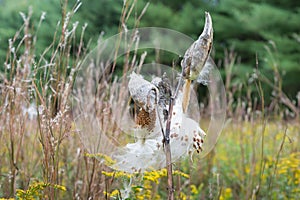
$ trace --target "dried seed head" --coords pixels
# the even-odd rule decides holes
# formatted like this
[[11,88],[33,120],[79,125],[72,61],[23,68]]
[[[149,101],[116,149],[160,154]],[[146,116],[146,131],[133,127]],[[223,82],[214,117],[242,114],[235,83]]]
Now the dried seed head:
[[140,107],[144,109],[147,112],[152,112],[155,108],[156,105],[158,101],[159,91],[154,85],[147,81],[143,79],[142,75],[138,75],[134,72],[132,72],[130,76],[130,80],[128,85],[129,89],[130,95],[135,103]]
[[197,78],[205,64],[209,56],[211,50],[213,39],[213,33],[212,20],[210,14],[206,11],[205,16],[206,17],[204,29],[202,33],[199,37],[191,46],[186,52],[183,59],[181,63],[181,65],[183,69],[183,74],[184,78],[192,80],[194,80]]
[[156,120],[156,115],[155,111],[153,111],[149,113],[147,112],[143,109],[141,109],[138,113],[136,119],[136,124],[138,125],[142,128],[146,128],[148,131],[152,131],[154,129]]

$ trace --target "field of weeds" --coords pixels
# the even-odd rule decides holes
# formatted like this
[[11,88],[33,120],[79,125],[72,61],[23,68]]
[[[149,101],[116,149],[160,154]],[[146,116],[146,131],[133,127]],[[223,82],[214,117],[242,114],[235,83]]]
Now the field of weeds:
[[[299,124],[294,123],[270,122],[265,123],[261,121],[247,122],[240,122],[228,121],[219,139],[218,143],[211,153],[201,159],[194,158],[193,162],[188,158],[175,164],[174,170],[175,190],[175,199],[257,199],[299,199],[300,164],[299,141]],[[117,198],[120,190],[131,188],[131,199],[166,199],[166,170],[163,169],[145,173],[136,183],[129,184],[130,176],[139,176],[118,172],[114,172],[85,151],[78,136],[71,128],[65,133],[61,143],[54,146],[60,149],[56,152],[50,149],[46,150],[45,145],[51,145],[41,143],[40,129],[36,126],[37,120],[22,119],[14,121],[19,127],[14,129],[12,134],[7,128],[1,131],[1,196],[24,199],[30,199],[34,197],[60,199],[84,199],[90,197],[102,199],[112,197]]]
[[[34,29],[30,27],[31,13],[22,14],[24,24],[9,41],[7,57],[0,75],[0,199],[168,199],[167,183],[167,169],[164,168],[146,171],[142,173],[127,173],[121,170],[114,170],[109,167],[115,161],[101,152],[88,152],[74,122],[76,117],[73,112],[70,98],[79,67],[88,53],[87,46],[82,39],[86,27],[79,27],[69,21],[77,9],[76,4],[71,12],[63,8],[62,23],[58,26],[51,45],[42,52],[35,52],[35,46],[39,39],[37,33],[39,26]],[[234,59],[234,52],[226,54],[225,65],[225,87],[227,99],[227,115],[223,129],[214,148],[207,155],[195,154],[177,160],[173,164],[174,198],[180,199],[300,199],[300,141],[299,102],[289,99],[280,88],[281,81],[279,72],[274,69],[274,76],[279,78],[279,82],[271,81],[256,71],[255,87],[247,87],[248,83],[231,84]],[[128,53],[124,55],[123,72],[125,74],[143,62],[144,57],[134,52],[133,56]],[[113,63],[105,78],[101,77],[100,89],[109,89],[109,93],[115,92],[112,72],[117,63]],[[104,124],[112,119],[104,113],[104,100],[107,96],[101,96],[95,108],[103,111],[97,113],[97,119]],[[262,89],[263,84],[270,84],[276,93],[270,105],[266,105],[264,99],[266,95]],[[206,131],[210,121],[209,109],[205,105],[199,109],[203,114],[200,126]],[[121,18],[125,20],[130,13],[130,7],[125,7]],[[112,132],[115,127],[107,127],[107,132]],[[133,41],[128,41],[132,46],[137,44]],[[42,16],[39,24],[44,22]]]

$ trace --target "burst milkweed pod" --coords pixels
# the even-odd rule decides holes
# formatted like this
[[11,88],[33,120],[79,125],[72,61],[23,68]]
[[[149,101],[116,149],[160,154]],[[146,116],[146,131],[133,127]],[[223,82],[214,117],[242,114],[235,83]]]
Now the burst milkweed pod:
[[[118,162],[112,167],[129,172],[143,171],[149,169],[155,169],[164,167],[166,158],[164,154],[163,141],[163,136],[161,130],[165,130],[166,124],[165,112],[169,105],[167,105],[165,100],[168,96],[169,85],[165,81],[159,77],[154,77],[152,81],[150,82],[146,80],[142,76],[132,72],[129,77],[130,78],[128,86],[130,95],[134,102],[139,108],[136,121],[137,126],[132,130],[137,140],[133,143],[129,143],[125,146],[119,149],[119,151],[112,156]],[[172,116],[170,131],[170,140],[172,159],[175,160],[193,151],[199,152],[202,150],[203,140],[206,134],[199,126],[197,122],[188,117],[183,113],[182,104],[182,92],[180,91],[175,100]]]

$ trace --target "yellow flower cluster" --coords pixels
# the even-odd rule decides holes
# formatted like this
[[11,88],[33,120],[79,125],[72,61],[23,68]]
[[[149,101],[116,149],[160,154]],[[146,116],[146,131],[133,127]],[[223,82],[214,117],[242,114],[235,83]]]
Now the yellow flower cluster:
[[[200,186],[199,189],[195,186],[197,185],[192,184],[190,187],[191,189],[191,193],[194,195],[200,194],[199,193],[202,188]],[[203,184],[200,185],[203,186]]]
[[144,181],[143,185],[143,189],[140,193],[136,193],[137,200],[138,199],[140,200],[145,199],[151,199],[152,190],[152,186],[153,186],[151,183],[151,181]]
[[109,198],[114,197],[118,197],[119,195],[119,190],[116,189],[114,190],[110,193],[105,191],[103,192],[105,196],[106,194]]
[[102,173],[104,176],[118,178],[128,178],[128,179],[132,177],[133,175],[134,174],[130,174],[122,171],[116,171],[110,172],[102,171]]
[[293,184],[298,185],[300,182],[300,152],[297,152],[290,154],[288,157],[282,158],[278,164],[278,174],[286,175],[288,178],[288,183],[289,185]]
[[[134,194],[134,198],[139,200],[146,199],[160,199],[160,195],[153,193],[154,186],[159,184],[162,177],[167,177],[167,171],[166,169],[163,169],[159,170],[145,171],[143,174],[143,181],[141,185],[142,186],[132,185],[131,186],[131,190]],[[117,179],[120,178],[125,178],[129,179],[137,175],[139,175],[138,173],[134,173],[132,174],[121,171],[115,171],[111,172],[103,171],[102,172],[103,175],[109,177],[113,177]],[[175,175],[180,176],[185,178],[189,178],[189,175],[182,172],[178,170],[174,170],[172,175]],[[110,197],[118,197],[119,193],[119,190],[113,190],[113,191],[109,193],[105,192],[104,194]],[[184,199],[185,194],[183,193],[179,195],[183,198],[180,199]]]
[[86,157],[95,158],[101,159],[103,160],[105,165],[110,166],[111,166],[117,162],[115,161],[110,157],[101,153],[92,154],[86,153],[85,155]]
[[54,188],[62,191],[66,191],[66,187],[65,186],[54,184],[56,185],[53,185]]
[[176,171],[173,171],[173,175],[177,175],[188,179],[189,178],[191,177],[189,175],[178,170],[174,170]]
[[162,177],[166,177],[167,175],[167,170],[165,169],[160,169],[162,170],[157,170],[149,171],[148,173],[148,171],[144,173],[144,177],[143,175],[144,180],[148,180],[156,183],[157,184],[159,183],[159,179]]
[[27,190],[17,189],[16,191],[16,195],[18,199],[23,200],[29,200],[34,199],[37,197],[43,197],[42,191],[46,188],[48,187],[52,187],[59,190],[64,191],[66,191],[66,187],[60,185],[47,183],[41,182],[35,182],[31,184]]
[[187,195],[182,192],[180,192],[179,197],[181,200],[187,200]]
[[225,200],[233,198],[232,197],[232,192],[231,188],[226,188],[223,190],[222,191],[219,199],[221,200]]
[[[164,169],[158,170],[154,170],[149,172],[145,172],[144,175],[144,180],[148,180],[156,183],[157,184],[159,183],[159,179],[163,177],[166,177],[167,175],[167,171],[164,167]],[[171,173],[174,175],[181,176],[185,178],[189,178],[189,175],[178,170],[176,170]]]

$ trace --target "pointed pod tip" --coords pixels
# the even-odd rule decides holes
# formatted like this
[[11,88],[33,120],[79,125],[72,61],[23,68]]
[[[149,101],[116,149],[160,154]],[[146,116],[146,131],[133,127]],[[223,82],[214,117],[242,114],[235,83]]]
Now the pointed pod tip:
[[210,12],[205,12],[205,26],[210,26],[208,27],[212,29],[212,19],[209,13]]
[[211,21],[211,17],[209,12],[205,11],[205,15],[206,19],[207,20]]
[[205,12],[205,23],[204,27],[203,32],[200,36],[201,38],[201,36],[212,37],[213,33],[212,20],[211,16],[210,16],[209,12]]

